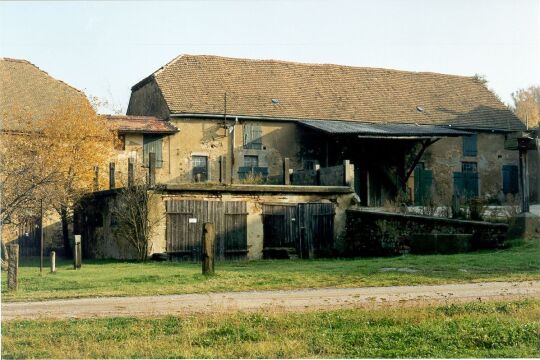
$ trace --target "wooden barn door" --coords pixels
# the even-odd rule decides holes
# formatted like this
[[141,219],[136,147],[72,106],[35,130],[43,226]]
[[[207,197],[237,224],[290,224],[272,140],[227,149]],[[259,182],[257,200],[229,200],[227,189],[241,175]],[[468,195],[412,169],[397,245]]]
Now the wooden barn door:
[[215,255],[217,259],[244,259],[247,254],[247,214],[245,202],[228,202],[193,200],[168,200],[166,204],[167,217],[166,248],[167,253],[182,260],[200,261],[201,257],[203,223],[208,222],[214,223],[216,232]]
[[335,213],[333,204],[329,203],[303,203],[299,204],[263,204],[263,216],[264,248],[268,254],[271,249],[294,248],[298,256],[302,258],[311,258],[318,256],[330,255],[334,247],[334,238],[333,233],[334,217]]
[[302,246],[301,255],[302,258],[312,258],[316,256],[328,256],[333,254],[334,248],[334,217],[335,215],[334,204],[330,203],[303,203],[298,205],[299,231],[299,240]]
[[299,249],[298,245],[298,227],[296,223],[297,221],[297,204],[263,204],[263,248],[268,250],[271,249],[294,248],[298,254]]

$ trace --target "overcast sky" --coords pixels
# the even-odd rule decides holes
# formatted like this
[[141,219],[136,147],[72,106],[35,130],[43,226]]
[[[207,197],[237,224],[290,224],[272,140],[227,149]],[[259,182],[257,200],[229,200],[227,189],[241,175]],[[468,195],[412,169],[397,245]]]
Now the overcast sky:
[[105,99],[125,111],[129,98],[131,86],[180,54],[206,54],[263,59],[275,59],[317,63],[327,63],[467,75],[482,74],[487,78],[489,87],[507,103],[511,102],[511,92],[540,83],[540,0],[458,0],[306,1],[194,1],[36,2],[0,2],[0,56],[27,59],[52,75],[91,95]]

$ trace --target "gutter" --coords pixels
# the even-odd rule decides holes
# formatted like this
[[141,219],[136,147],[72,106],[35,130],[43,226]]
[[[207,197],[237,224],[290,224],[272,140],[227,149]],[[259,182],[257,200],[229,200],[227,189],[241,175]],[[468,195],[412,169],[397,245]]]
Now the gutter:
[[[340,121],[353,122],[356,120],[334,119],[290,118],[286,117],[259,116],[247,115],[235,115],[229,114],[225,115],[221,113],[172,113],[168,116],[171,118],[195,118],[212,119],[229,120],[234,121],[235,119],[242,120],[272,121],[291,122],[296,122],[309,120],[318,121]],[[424,125],[437,126],[452,129],[459,131],[472,132],[470,131],[480,132],[503,133],[509,133],[522,130],[499,129],[481,128],[469,128],[448,124],[447,125],[441,124],[421,124]],[[386,123],[371,122],[365,121],[357,121],[357,122],[369,124],[376,124],[385,125]],[[413,123],[387,123],[390,124],[415,124]]]

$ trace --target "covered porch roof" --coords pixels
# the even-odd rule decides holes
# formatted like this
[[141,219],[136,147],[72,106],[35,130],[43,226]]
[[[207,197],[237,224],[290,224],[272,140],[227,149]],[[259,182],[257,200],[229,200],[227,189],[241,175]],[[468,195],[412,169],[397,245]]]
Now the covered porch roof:
[[455,137],[471,135],[471,132],[453,129],[448,126],[426,125],[389,123],[365,123],[353,121],[321,120],[297,120],[298,123],[308,128],[330,135],[354,135],[360,138],[383,139],[427,139],[445,137]]

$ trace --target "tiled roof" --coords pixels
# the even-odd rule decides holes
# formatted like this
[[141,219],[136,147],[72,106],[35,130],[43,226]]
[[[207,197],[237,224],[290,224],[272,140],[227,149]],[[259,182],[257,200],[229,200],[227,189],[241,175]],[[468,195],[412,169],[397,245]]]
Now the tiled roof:
[[208,56],[181,55],[136,85],[131,90],[137,89],[150,81],[155,81],[163,94],[171,113],[189,113],[224,114],[226,95],[227,114],[303,119],[346,120],[381,123],[411,123],[441,125],[451,124],[456,127],[510,130],[523,129],[523,124],[503,103],[476,78],[425,72],[414,72],[324,64],[308,64],[271,60],[255,60]]
[[0,107],[2,114],[2,129],[17,129],[17,114],[38,118],[47,116],[60,102],[68,100],[80,100],[87,101],[86,96],[82,92],[59,80],[55,79],[28,61],[8,58],[0,58]]
[[349,121],[310,120],[300,120],[299,123],[309,128],[317,130],[329,134],[345,134],[367,136],[386,137],[403,136],[418,137],[459,136],[470,135],[470,133],[452,129],[447,126],[433,125],[397,124],[384,124],[364,123]]
[[155,133],[170,134],[180,131],[169,122],[155,117],[147,116],[117,115],[102,115],[108,120],[111,127],[121,133]]

